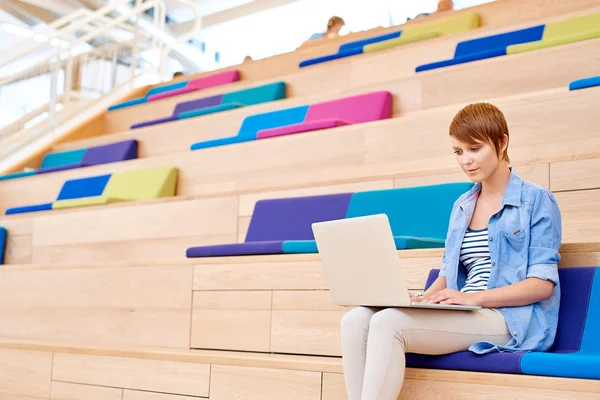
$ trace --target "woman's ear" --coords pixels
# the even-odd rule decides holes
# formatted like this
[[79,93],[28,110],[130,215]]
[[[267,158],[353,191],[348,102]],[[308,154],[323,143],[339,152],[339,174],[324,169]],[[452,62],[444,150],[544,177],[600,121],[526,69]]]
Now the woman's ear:
[[509,137],[505,134],[504,133],[501,149],[501,153],[503,153],[507,150],[509,141]]

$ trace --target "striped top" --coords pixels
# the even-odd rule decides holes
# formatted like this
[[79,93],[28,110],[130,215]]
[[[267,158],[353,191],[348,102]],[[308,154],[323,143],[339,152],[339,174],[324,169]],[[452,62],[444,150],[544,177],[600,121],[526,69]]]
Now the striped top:
[[476,292],[486,290],[491,270],[491,263],[488,240],[488,229],[478,230],[473,230],[469,228],[465,234],[462,244],[460,254],[460,261],[467,271],[467,277],[465,285],[460,292]]

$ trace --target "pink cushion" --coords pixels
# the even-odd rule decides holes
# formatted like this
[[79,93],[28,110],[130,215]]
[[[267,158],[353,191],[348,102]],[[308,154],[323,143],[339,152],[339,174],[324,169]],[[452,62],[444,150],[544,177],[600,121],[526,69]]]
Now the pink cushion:
[[200,78],[190,80],[184,88],[164,92],[149,96],[148,101],[153,101],[171,97],[195,91],[223,85],[238,81],[240,78],[239,70],[233,70],[231,71],[227,71]]
[[344,98],[336,100],[315,104],[310,106],[304,122],[318,121],[335,118],[347,121],[352,124],[368,122],[383,119],[390,118],[392,114],[392,97],[390,92],[384,91],[378,91]]
[[334,128],[339,126],[350,125],[350,122],[333,118],[315,121],[305,122],[281,127],[262,130],[258,131],[257,139],[261,139],[292,134],[325,129]]

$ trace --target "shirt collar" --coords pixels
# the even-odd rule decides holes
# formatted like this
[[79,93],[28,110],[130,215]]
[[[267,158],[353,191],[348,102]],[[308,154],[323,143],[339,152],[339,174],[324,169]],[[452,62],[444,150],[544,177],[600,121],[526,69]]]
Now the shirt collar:
[[[502,207],[507,205],[514,206],[521,206],[521,195],[523,180],[514,172],[512,167],[510,167],[511,175],[510,173],[509,181],[505,190],[502,201]],[[473,187],[468,193],[465,200],[460,204],[461,208],[463,208],[463,205],[477,198],[482,186],[481,182],[479,182],[473,186]]]

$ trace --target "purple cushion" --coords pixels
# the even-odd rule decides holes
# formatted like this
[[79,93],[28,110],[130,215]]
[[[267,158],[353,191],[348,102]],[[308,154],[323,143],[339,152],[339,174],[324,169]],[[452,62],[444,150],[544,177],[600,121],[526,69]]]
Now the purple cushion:
[[213,107],[221,104],[223,99],[224,95],[217,95],[215,96],[207,97],[194,100],[182,103],[177,104],[172,115],[176,118],[181,113],[209,107]]
[[268,242],[258,242],[248,243],[228,244],[220,245],[195,247],[187,249],[186,254],[187,258],[200,257],[210,257],[229,256],[252,255],[282,254],[283,241],[270,241]]
[[[561,301],[557,334],[553,345],[548,353],[568,353],[578,351],[582,340],[595,268],[559,268],[559,278],[561,285]],[[407,366],[417,368],[449,369],[488,372],[521,374],[521,357],[526,353],[492,353],[481,355],[466,351],[444,355],[435,356],[415,354],[407,354]],[[426,289],[438,278],[439,270],[430,270],[426,285]]]
[[245,242],[281,241],[292,240],[314,240],[312,229],[312,223],[345,218],[348,208],[352,193],[294,198],[262,200],[257,202],[251,219]]
[[483,355],[479,355],[468,351],[462,351],[455,353],[435,356],[410,353],[407,354],[406,362],[407,367],[416,368],[448,369],[453,370],[478,371],[485,372],[500,373],[521,374],[520,363],[520,359],[524,353],[511,353],[507,352],[501,353],[496,352]]
[[173,114],[169,117],[148,121],[138,123],[131,126],[131,129],[135,129],[158,124],[174,121],[178,120],[178,115],[184,112],[200,109],[203,108],[216,106],[221,104],[224,95],[218,95],[216,96],[208,97],[190,101],[176,104]]
[[94,147],[87,149],[82,160],[82,165],[87,166],[96,165],[121,161],[137,158],[138,154],[138,140],[128,140],[120,142]]
[[168,122],[175,121],[178,119],[176,116],[171,116],[169,117],[137,123],[131,126],[131,129],[136,129],[140,128]]
[[41,174],[55,172],[74,169],[84,166],[83,163],[77,162],[79,163],[75,163],[57,166],[53,167],[41,168],[37,170],[36,171],[37,174]]

